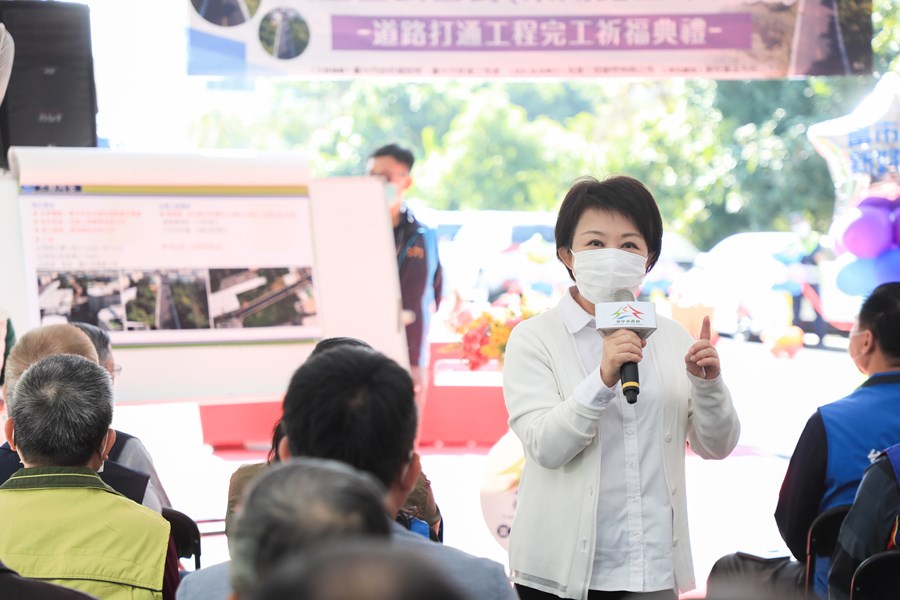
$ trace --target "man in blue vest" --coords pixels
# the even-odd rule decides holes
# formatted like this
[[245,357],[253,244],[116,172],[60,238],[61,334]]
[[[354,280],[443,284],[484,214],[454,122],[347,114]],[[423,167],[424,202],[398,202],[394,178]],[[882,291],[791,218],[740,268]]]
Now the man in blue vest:
[[[801,590],[805,579],[806,546],[809,528],[816,517],[831,508],[852,503],[865,470],[885,449],[900,440],[900,282],[892,282],[877,287],[864,302],[849,338],[848,353],[859,370],[870,378],[848,396],[819,408],[808,421],[793,452],[779,496],[775,517],[781,536],[797,561],[779,560],[764,561],[745,558],[739,554],[723,557],[713,567],[707,589],[711,594],[728,582],[759,589],[776,597]],[[817,556],[815,567],[814,589],[819,598],[826,598],[830,560]]]
[[403,201],[404,194],[412,184],[411,171],[415,160],[412,152],[395,144],[390,144],[377,149],[370,157],[367,164],[367,174],[385,179],[393,196],[389,201],[388,208],[392,221],[398,265],[403,311],[408,316],[406,330],[411,374],[416,388],[416,404],[421,415],[428,383],[427,368],[428,364],[427,337],[430,313],[438,308],[442,293],[442,271],[434,231],[420,223]]
[[829,575],[829,600],[849,600],[852,579],[856,570],[865,559],[885,550],[897,550],[900,542],[900,468],[900,443],[889,448],[866,470],[859,487],[856,498],[842,526],[835,551],[832,558],[832,566]]

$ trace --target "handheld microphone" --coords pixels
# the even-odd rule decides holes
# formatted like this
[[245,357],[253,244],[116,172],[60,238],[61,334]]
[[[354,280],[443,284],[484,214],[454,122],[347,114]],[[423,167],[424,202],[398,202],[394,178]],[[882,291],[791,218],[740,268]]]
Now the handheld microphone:
[[[596,327],[603,336],[619,329],[628,329],[638,334],[641,339],[647,339],[656,329],[657,324],[655,306],[652,302],[636,302],[632,291],[625,289],[619,289],[614,292],[612,302],[595,303],[595,311]],[[640,391],[640,387],[637,362],[629,362],[622,365],[620,372],[620,379],[623,392],[629,404],[634,404]]]

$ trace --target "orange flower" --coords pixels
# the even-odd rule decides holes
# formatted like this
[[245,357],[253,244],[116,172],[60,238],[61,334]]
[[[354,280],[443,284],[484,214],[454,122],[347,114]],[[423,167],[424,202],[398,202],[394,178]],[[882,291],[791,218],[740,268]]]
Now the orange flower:
[[463,357],[467,362],[471,370],[476,370],[491,360],[498,360],[502,362],[505,355],[506,347],[512,330],[518,323],[535,314],[523,308],[518,310],[508,307],[499,311],[487,311],[460,325],[457,331],[462,335],[461,345]]

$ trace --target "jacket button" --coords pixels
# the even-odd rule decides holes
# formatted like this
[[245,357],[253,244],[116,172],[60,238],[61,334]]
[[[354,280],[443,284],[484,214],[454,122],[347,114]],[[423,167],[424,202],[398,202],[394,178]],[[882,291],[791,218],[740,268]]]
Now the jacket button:
[[670,434],[666,434],[665,437],[665,441],[667,442],[671,442],[672,438],[672,435]]

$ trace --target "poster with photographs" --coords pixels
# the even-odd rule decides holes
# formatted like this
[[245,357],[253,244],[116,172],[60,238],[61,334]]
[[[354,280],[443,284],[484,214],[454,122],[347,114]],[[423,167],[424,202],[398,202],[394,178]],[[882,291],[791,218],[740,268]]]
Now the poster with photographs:
[[308,195],[281,197],[190,196],[180,197],[144,195],[92,194],[84,189],[33,188],[22,196],[28,203],[34,254],[40,323],[80,321],[95,324],[111,332],[114,343],[167,343],[316,338],[320,333],[317,316],[316,285]]

